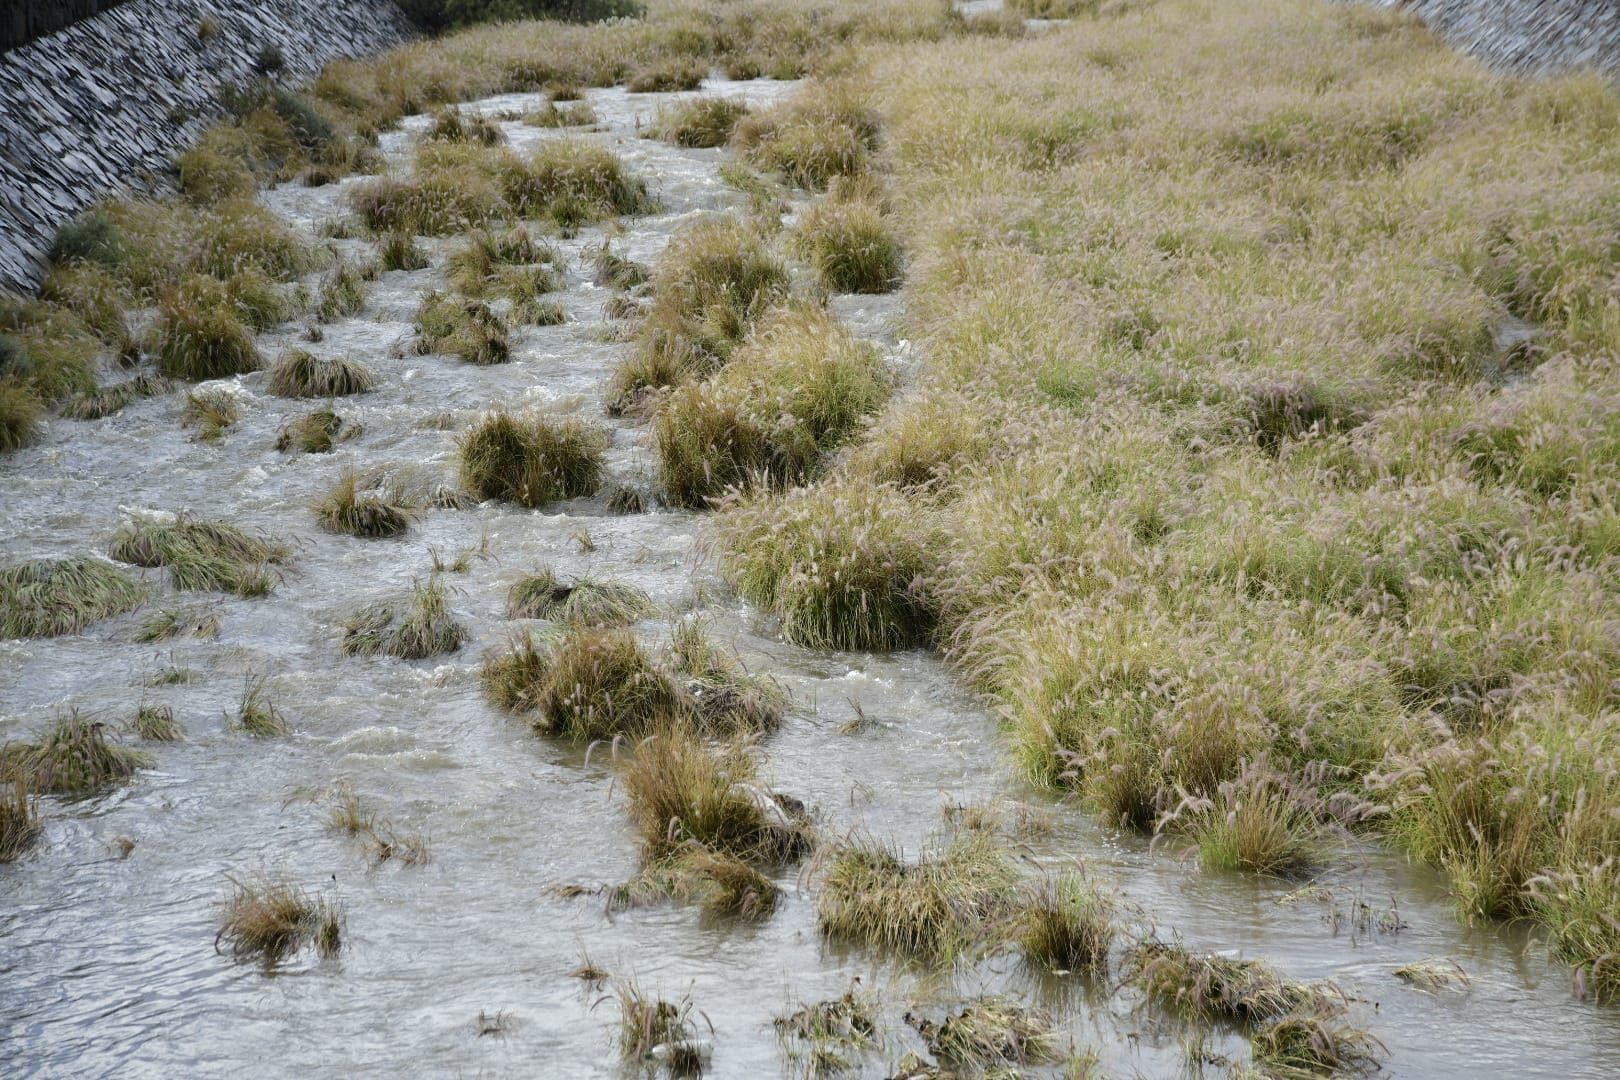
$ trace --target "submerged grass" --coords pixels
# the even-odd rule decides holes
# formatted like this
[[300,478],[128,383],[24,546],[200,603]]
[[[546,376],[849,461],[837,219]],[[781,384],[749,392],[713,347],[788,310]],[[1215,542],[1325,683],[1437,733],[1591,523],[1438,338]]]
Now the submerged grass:
[[0,638],[47,637],[75,633],[100,620],[134,609],[144,600],[147,590],[141,583],[109,563],[86,556],[57,559],[38,559],[0,567]]
[[327,398],[365,393],[373,388],[376,378],[367,368],[357,362],[344,358],[320,358],[306,350],[294,348],[283,353],[267,372],[266,388],[277,396],[300,398]]
[[238,962],[258,962],[271,969],[306,947],[313,946],[322,958],[336,957],[343,945],[344,919],[341,907],[329,900],[312,898],[304,889],[284,879],[261,875],[231,882],[231,892],[221,905],[221,923],[215,939],[215,951],[226,952]]
[[544,568],[534,574],[525,576],[513,584],[507,595],[507,613],[510,618],[544,619],[599,627],[622,627],[632,625],[656,612],[656,606],[643,590],[622,581],[584,576],[568,583],[563,582],[550,568]]
[[367,655],[382,654],[404,659],[421,659],[457,651],[469,634],[450,612],[447,591],[435,574],[426,580],[414,582],[409,600],[378,603],[365,608],[344,622],[341,649],[345,655]]
[[37,841],[43,829],[37,796],[32,793],[25,782],[20,779],[7,784],[0,784],[0,864],[12,862],[20,858],[30,850]]
[[317,522],[328,531],[363,538],[387,538],[402,535],[409,529],[416,508],[403,486],[381,474],[359,472],[351,469],[345,471],[330,489],[313,506]]
[[69,711],[33,743],[8,743],[0,748],[0,781],[9,784],[22,783],[30,792],[65,795],[86,795],[131,779],[139,769],[152,767],[156,761],[150,754],[108,742],[106,725]]
[[509,649],[486,658],[482,675],[487,694],[498,707],[524,717],[542,734],[580,742],[645,737],[661,724],[687,715],[691,705],[677,682],[648,657],[633,634],[626,630],[574,625],[552,648],[542,648],[529,634],[515,641]]
[[168,518],[145,517],[129,519],[113,537],[108,554],[117,561],[148,567],[166,567],[174,587],[184,590],[212,590],[230,592],[240,596],[265,596],[277,581],[274,566],[288,562],[291,552],[285,545],[221,521],[196,518],[183,514]]

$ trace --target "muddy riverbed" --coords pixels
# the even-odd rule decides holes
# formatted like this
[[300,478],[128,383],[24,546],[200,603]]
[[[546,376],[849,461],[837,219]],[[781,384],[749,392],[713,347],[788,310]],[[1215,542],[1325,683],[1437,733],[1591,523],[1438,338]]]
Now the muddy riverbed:
[[[481,654],[509,638],[504,595],[516,577],[543,565],[623,579],[645,589],[664,609],[639,627],[653,645],[679,614],[700,610],[754,670],[778,677],[797,705],[782,730],[763,741],[764,774],[815,809],[829,835],[861,830],[914,852],[944,826],[943,807],[993,799],[1051,817],[1052,831],[1019,841],[1029,872],[1080,862],[1139,908],[1138,921],[1199,947],[1264,957],[1295,979],[1333,978],[1355,999],[1354,1016],[1387,1045],[1392,1076],[1608,1076],[1620,1071],[1620,1026],[1613,1013],[1572,1001],[1568,971],[1547,964],[1541,945],[1510,929],[1471,930],[1458,923],[1436,877],[1383,850],[1349,849],[1312,888],[1206,871],[1020,784],[990,716],[930,653],[826,654],[791,647],[720,582],[703,556],[704,517],[665,509],[618,517],[590,499],[529,511],[502,504],[430,512],[401,540],[332,536],[317,529],[309,505],[349,466],[409,466],[451,481],[456,424],[495,404],[539,406],[611,426],[615,477],[645,479],[653,466],[644,430],[603,416],[604,382],[626,347],[603,339],[602,290],[578,257],[606,235],[595,227],[559,243],[570,255],[564,326],[517,330],[511,364],[483,367],[404,352],[420,293],[441,284],[450,240],[432,242],[433,269],[383,273],[360,316],[333,323],[312,352],[361,360],[380,377],[376,391],[338,404],[365,432],[330,455],[282,456],[272,446],[280,426],[312,405],[268,395],[262,373],[231,380],[243,417],[218,443],[195,442],[178,422],[183,392],[136,402],[105,421],[53,421],[41,445],[0,459],[0,532],[8,559],[100,552],[128,512],[192,510],[293,540],[297,555],[278,588],[265,600],[182,593],[184,605],[218,613],[218,639],[131,644],[137,613],[98,624],[82,636],[0,643],[0,739],[23,738],[70,705],[120,723],[143,701],[171,704],[187,741],[155,747],[157,767],[98,799],[47,802],[47,830],[36,853],[0,870],[0,1057],[5,1075],[617,1075],[616,1005],[568,974],[582,955],[669,998],[688,993],[712,1024],[713,1076],[779,1075],[786,1066],[770,1020],[794,1003],[839,995],[857,977],[885,1003],[886,1046],[866,1059],[867,1075],[882,1076],[918,1041],[900,1017],[908,1010],[936,1016],[961,998],[996,990],[1048,1008],[1111,1075],[1171,1076],[1187,1068],[1183,1028],[1153,1013],[1131,989],[1030,974],[1008,955],[942,976],[825,943],[816,926],[814,873],[782,872],[783,904],[760,925],[715,921],[676,903],[609,914],[600,896],[562,897],[548,886],[624,881],[638,867],[611,758],[546,741],[484,701],[476,672]],[[638,135],[661,103],[682,95],[587,91],[601,124],[585,137],[615,149],[661,200],[662,211],[615,227],[620,250],[650,263],[675,231],[702,214],[747,206],[718,176],[725,150],[680,150]],[[279,871],[346,905],[349,945],[336,960],[301,959],[272,975],[216,954],[213,941],[228,875]],[[449,657],[417,662],[339,655],[340,621],[487,538],[487,554],[444,580],[471,641]],[[299,793],[341,783],[397,827],[430,837],[427,865],[375,867]],[[899,297],[836,297],[833,308],[905,371],[914,363]],[[350,181],[324,188],[277,187],[263,201],[313,237],[342,214]],[[259,741],[226,729],[248,676],[261,676],[295,734]],[[1403,962],[1451,957],[1472,977],[1467,993],[1423,994],[1391,974]],[[766,105],[795,91],[795,83],[711,81],[703,90]],[[428,118],[414,117],[382,142],[399,170]],[[466,106],[493,116],[536,107],[539,95],[506,95]],[[577,134],[502,123],[514,149]],[[299,342],[299,324],[260,336],[266,356]],[[1242,1059],[1243,1040],[1217,1032],[1204,1050]],[[152,676],[178,666],[192,681],[148,688]],[[479,1016],[504,1016],[505,1033],[480,1035]],[[369,255],[369,242],[338,240],[345,254]]]

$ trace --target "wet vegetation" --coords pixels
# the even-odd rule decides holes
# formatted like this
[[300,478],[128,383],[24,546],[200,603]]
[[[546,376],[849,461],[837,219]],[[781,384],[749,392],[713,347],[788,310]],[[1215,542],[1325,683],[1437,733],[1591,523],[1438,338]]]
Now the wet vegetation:
[[610,439],[606,431],[577,419],[554,417],[539,413],[516,413],[498,411],[489,413],[460,437],[457,446],[463,486],[480,500],[495,499],[533,508],[558,500],[594,494],[602,484],[603,456]]
[[131,779],[139,769],[153,766],[156,760],[147,753],[121,746],[109,740],[106,724],[70,711],[61,717],[34,742],[12,742],[0,747],[0,782],[10,785],[20,783],[30,792],[65,795],[87,795]]
[[231,882],[232,890],[221,906],[221,923],[215,939],[215,948],[240,962],[258,962],[270,969],[307,947],[313,947],[323,959],[337,956],[343,946],[344,920],[342,909],[332,900],[314,898],[294,883],[266,874]]
[[401,484],[383,474],[349,471],[344,472],[331,488],[314,505],[315,516],[320,525],[329,531],[364,538],[385,538],[399,536],[408,530],[417,508]]
[[344,622],[341,648],[345,655],[383,654],[403,659],[422,659],[456,651],[466,639],[467,631],[450,613],[447,591],[435,574],[424,581],[415,581],[408,599],[371,604]]
[[137,580],[107,562],[86,556],[57,559],[41,559],[12,564],[0,569],[0,638],[45,637],[76,633],[95,622],[136,608],[146,596],[146,590]]
[[12,862],[20,858],[30,850],[37,841],[43,827],[37,796],[33,795],[25,781],[18,779],[0,787],[0,864]]
[[299,398],[327,398],[369,392],[373,387],[376,378],[362,364],[343,358],[322,359],[303,349],[291,349],[278,358],[267,373],[266,387],[270,392],[279,396]]
[[109,547],[109,556],[118,561],[145,567],[166,567],[173,585],[180,590],[208,590],[230,592],[240,596],[265,596],[275,585],[277,574],[276,566],[289,562],[291,549],[275,541],[225,522],[191,517],[183,514],[168,518],[150,517],[130,518],[115,535]]
[[542,619],[603,627],[622,627],[632,625],[654,613],[657,608],[643,590],[627,583],[606,579],[600,580],[587,576],[565,583],[548,567],[534,574],[525,576],[513,584],[507,595],[507,615],[512,618]]

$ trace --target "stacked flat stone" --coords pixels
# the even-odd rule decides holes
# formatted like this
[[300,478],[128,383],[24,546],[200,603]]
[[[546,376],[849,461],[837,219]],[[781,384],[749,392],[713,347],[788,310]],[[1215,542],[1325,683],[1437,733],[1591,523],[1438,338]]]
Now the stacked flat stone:
[[1400,7],[1416,14],[1445,41],[1491,67],[1520,74],[1550,75],[1588,68],[1612,76],[1620,72],[1620,4],[1612,0],[1385,0],[1384,6]]
[[[174,159],[224,112],[219,100],[221,87],[244,85],[254,76],[254,62],[268,49],[278,49],[285,65],[279,77],[294,83],[309,79],[333,58],[369,55],[410,40],[415,29],[391,0],[133,0],[0,56],[0,287],[22,291],[36,286],[43,271],[43,257],[58,227],[95,201],[127,185],[145,186],[168,171]],[[205,18],[217,25],[218,34],[199,34]]]

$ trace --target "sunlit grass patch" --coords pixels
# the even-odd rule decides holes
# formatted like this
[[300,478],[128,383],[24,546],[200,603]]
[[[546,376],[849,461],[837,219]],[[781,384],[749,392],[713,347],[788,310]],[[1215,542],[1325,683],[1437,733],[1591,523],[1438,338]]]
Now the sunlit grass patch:
[[628,583],[612,579],[600,579],[587,575],[565,583],[549,568],[543,568],[536,573],[519,579],[507,592],[507,617],[541,619],[605,627],[620,627],[632,625],[654,613],[657,607],[644,591]]
[[479,423],[461,435],[457,445],[462,483],[477,498],[512,502],[532,508],[557,500],[593,494],[601,484],[608,433],[579,420],[550,417],[543,414],[496,411],[485,415]]
[[291,550],[277,542],[224,522],[179,515],[171,519],[139,518],[129,519],[113,537],[108,553],[114,560],[150,567],[166,567],[176,588],[232,592],[242,596],[266,595],[275,583],[274,565],[287,563]]
[[931,561],[926,541],[931,524],[927,515],[897,489],[840,482],[832,482],[775,496],[759,496],[730,507],[718,521],[721,570],[741,594],[779,618],[786,639],[813,648],[894,649],[926,641],[934,628],[934,605],[921,585]]
[[344,622],[341,649],[347,655],[388,655],[403,659],[420,659],[457,651],[468,636],[466,629],[456,621],[449,608],[447,591],[435,574],[424,581],[415,581],[408,600],[384,602],[369,606]]
[[306,947],[313,946],[322,958],[335,957],[343,946],[344,920],[342,909],[333,901],[312,898],[305,890],[287,880],[262,875],[232,882],[232,890],[221,906],[221,923],[215,939],[215,950],[228,953],[238,962],[258,962],[270,969]]
[[290,421],[279,430],[275,446],[278,451],[298,453],[329,453],[339,444],[357,437],[363,432],[363,425],[343,418],[330,408],[322,408]]
[[827,288],[837,292],[864,293],[887,293],[899,287],[903,269],[901,249],[897,238],[876,207],[865,201],[829,198],[820,201],[804,214],[796,230],[794,242],[801,255],[812,265]]
[[43,829],[37,796],[32,793],[25,782],[20,779],[7,784],[0,784],[0,864],[12,862],[20,858],[30,850],[37,841]]
[[331,532],[366,538],[383,538],[399,536],[408,531],[416,506],[400,483],[385,476],[350,469],[345,471],[334,484],[313,506],[317,522]]
[[134,609],[146,598],[147,590],[141,583],[110,563],[86,556],[57,559],[39,559],[15,563],[0,568],[0,638],[47,637],[75,633],[100,620]]
[[689,844],[750,863],[773,863],[801,857],[810,847],[808,823],[793,802],[761,785],[746,747],[711,748],[686,724],[666,721],[638,746],[622,777],[632,819],[649,862],[674,855]]
[[105,724],[71,711],[61,717],[34,742],[6,743],[0,750],[0,781],[7,783],[23,782],[30,791],[46,794],[76,795],[89,794],[132,779],[139,769],[153,767],[156,759],[150,754],[118,745],[109,741]]
[[938,1058],[949,1065],[976,1072],[1004,1068],[1014,1069],[1054,1062],[1060,1059],[1060,1034],[1045,1013],[1026,1009],[1008,999],[1000,997],[981,997],[938,1023],[908,1014],[908,1019]]
[[746,104],[738,100],[716,97],[703,97],[674,104],[661,109],[648,132],[674,145],[689,148],[709,148],[723,146],[728,142],[736,125],[749,111]]
[[344,396],[369,392],[375,384],[375,376],[362,364],[342,357],[320,358],[306,350],[294,348],[283,353],[267,371],[266,388],[277,396],[301,398]]
[[825,934],[909,956],[946,963],[980,946],[1013,911],[1016,899],[1017,874],[1003,852],[983,833],[969,832],[957,836],[945,849],[925,854],[918,862],[907,862],[896,851],[870,840],[855,840],[827,856],[818,906],[819,923]]

